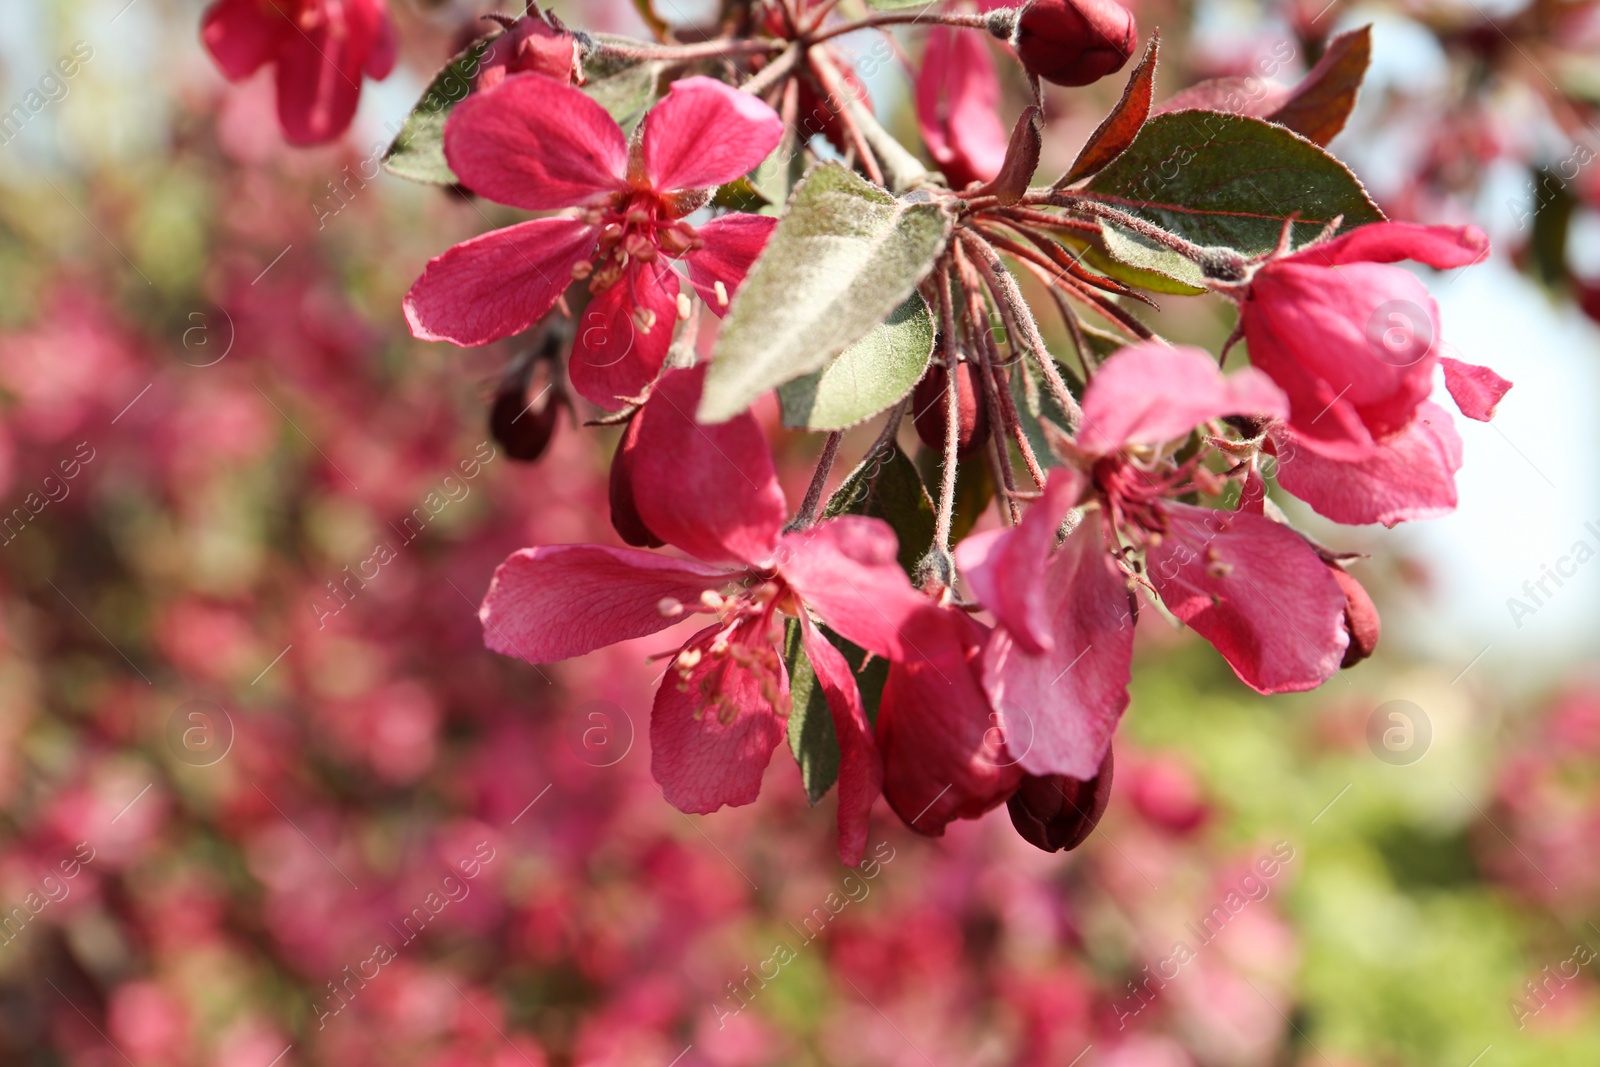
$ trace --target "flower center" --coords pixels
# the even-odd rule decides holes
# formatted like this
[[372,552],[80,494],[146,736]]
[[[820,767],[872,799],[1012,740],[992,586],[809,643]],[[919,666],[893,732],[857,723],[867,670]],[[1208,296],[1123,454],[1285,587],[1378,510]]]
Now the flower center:
[[727,676],[735,667],[755,683],[762,699],[780,715],[786,717],[791,709],[782,684],[783,668],[770,634],[775,609],[800,610],[783,581],[770,578],[727,597],[711,591],[702,594],[701,609],[715,612],[723,625],[680,651],[671,668],[678,675],[677,686],[686,693],[692,685],[700,694],[696,717],[714,708],[719,722],[725,725],[736,719],[739,708],[732,695],[746,686]]
[[704,242],[695,229],[677,217],[673,204],[648,188],[616,193],[602,206],[592,210],[586,218],[601,229],[596,254],[591,261],[577,264],[572,271],[578,280],[588,278],[590,292],[597,294],[617,284],[634,264],[650,264],[662,257],[675,259],[692,250],[703,246]]

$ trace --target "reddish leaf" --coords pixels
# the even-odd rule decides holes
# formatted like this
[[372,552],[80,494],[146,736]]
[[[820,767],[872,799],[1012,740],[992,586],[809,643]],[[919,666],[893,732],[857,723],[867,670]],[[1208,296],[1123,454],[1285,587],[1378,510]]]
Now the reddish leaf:
[[1106,166],[1131,145],[1150,113],[1159,44],[1159,31],[1151,35],[1146,51],[1139,64],[1132,73],[1119,102],[1090,136],[1067,175],[1056,184],[1058,188],[1071,184],[1096,172]]
[[1372,28],[1368,25],[1333,38],[1318,62],[1295,89],[1287,101],[1266,117],[1297,132],[1319,145],[1326,145],[1344,126],[1355,105],[1358,91],[1370,61]]
[[1289,101],[1293,92],[1287,87],[1253,76],[1232,76],[1204,80],[1179,92],[1154,109],[1154,116],[1185,110],[1201,110],[1261,118],[1266,118]]

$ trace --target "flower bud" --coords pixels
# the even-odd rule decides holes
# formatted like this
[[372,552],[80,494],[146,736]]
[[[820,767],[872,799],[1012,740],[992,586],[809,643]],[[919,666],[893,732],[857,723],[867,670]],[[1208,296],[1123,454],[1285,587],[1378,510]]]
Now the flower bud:
[[490,410],[489,427],[492,436],[512,459],[529,462],[539,459],[550,445],[559,422],[561,411],[569,405],[565,391],[555,376],[555,363],[538,357],[525,367],[513,369],[498,388]]
[[[929,448],[942,456],[945,448],[948,405],[947,390],[948,376],[940,350],[936,350],[933,363],[913,393],[913,420],[919,438]],[[964,457],[980,449],[987,443],[989,435],[988,415],[979,387],[978,372],[968,361],[957,363],[958,457]]]
[[479,60],[475,85],[477,91],[485,91],[499,85],[510,75],[522,73],[537,73],[567,85],[581,82],[581,64],[577,40],[555,17],[542,14],[534,12],[512,20],[502,17],[493,17],[505,27],[505,32],[492,40]]
[[1360,582],[1339,566],[1330,565],[1329,569],[1345,596],[1344,624],[1349,636],[1349,643],[1340,668],[1349,668],[1368,658],[1376,648],[1380,634],[1380,619],[1375,605]]
[[1115,0],[1035,0],[1022,10],[1012,44],[1026,69],[1040,78],[1062,86],[1086,86],[1122,68],[1138,44],[1137,28],[1132,13]]
[[1113,776],[1113,757],[1109,747],[1096,776],[1088,781],[1062,776],[1035,777],[1026,775],[1006,806],[1018,834],[1030,843],[1047,852],[1070,850],[1081,844],[1094,830],[1104,813],[1108,804]]
[[640,419],[637,413],[627,425],[619,443],[611,466],[609,484],[609,499],[612,525],[624,542],[635,547],[661,547],[665,542],[659,538],[647,527],[638,513],[634,498],[632,474],[633,459],[637,445]]
[[1140,815],[1154,825],[1175,835],[1188,835],[1206,821],[1209,811],[1199,784],[1187,766],[1174,757],[1158,756],[1135,765],[1128,791],[1129,798]]

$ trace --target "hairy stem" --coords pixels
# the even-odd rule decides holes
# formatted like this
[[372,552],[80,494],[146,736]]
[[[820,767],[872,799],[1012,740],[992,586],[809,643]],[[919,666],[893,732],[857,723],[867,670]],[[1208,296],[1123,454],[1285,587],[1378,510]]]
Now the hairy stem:
[[[936,519],[934,547],[948,554],[954,506],[956,471],[956,446],[958,442],[958,403],[947,400],[947,420],[944,463],[941,472],[940,496]],[[939,302],[949,396],[953,398],[956,369],[954,355],[957,345],[952,285],[949,271],[941,271],[939,278]]]
[[841,431],[829,432],[825,441],[822,453],[799,511],[790,526],[791,530],[801,530],[810,526],[816,521],[817,511],[829,476],[837,456],[843,435]]
[[809,36],[806,43],[815,44],[840,36],[861,30],[899,24],[933,24],[978,29],[986,29],[990,23],[986,15],[942,12],[929,13],[924,12],[889,12],[876,14],[854,21],[835,26]]

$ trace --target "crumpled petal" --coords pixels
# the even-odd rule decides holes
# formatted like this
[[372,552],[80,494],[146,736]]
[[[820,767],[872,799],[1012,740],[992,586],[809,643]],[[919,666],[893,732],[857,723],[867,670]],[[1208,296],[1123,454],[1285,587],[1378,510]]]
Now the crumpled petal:
[[[784,737],[784,721],[763,691],[763,678],[730,656],[711,655],[706,648],[720,627],[709,627],[693,637],[683,648],[702,650],[703,656],[685,680],[675,667],[670,667],[657,692],[651,716],[651,769],[668,802],[683,812],[706,814],[726,805],[737,806],[755,801],[773,750]],[[789,683],[780,657],[766,645],[775,691],[771,693],[787,708]],[[734,712],[730,722],[723,723],[719,714],[723,703]],[[763,648],[746,646],[752,654],[761,655]]]
[[[697,229],[706,245],[683,256],[692,283],[706,305],[718,316],[723,316],[750,268],[763,250],[778,220],[772,217],[745,213],[731,213],[712,220]],[[723,293],[719,295],[716,290],[718,280],[723,283]]]
[[1050,651],[1030,655],[1007,630],[997,628],[989,639],[984,658],[984,682],[993,706],[1005,719],[1008,747],[1024,771],[1037,776],[1064,775],[1087,781],[1097,774],[1127,703],[1137,610],[1124,577],[1106,551],[1097,513],[1082,522],[1055,553],[1041,579],[1036,569],[1030,583],[1041,587],[1049,625]]
[[473,93],[454,108],[444,130],[444,153],[452,170],[466,188],[493,201],[529,210],[547,210],[584,205],[626,188],[628,142],[614,119],[585,92],[543,77],[509,78],[491,93]]
[[788,510],[765,437],[755,418],[747,412],[718,425],[701,425],[694,420],[706,369],[702,366],[668,373],[656,385],[649,402],[639,412],[638,446],[633,461],[634,496],[639,515],[653,534],[707,562],[768,563],[772,559]]
[[1245,683],[1263,694],[1314,689],[1337,671],[1349,640],[1343,624],[1345,596],[1314,549],[1293,529],[1261,516],[1170,503],[1162,506],[1169,525],[1168,534],[1146,546],[1147,575],[1169,611],[1213,644]]
[[275,57],[285,34],[293,30],[292,24],[283,15],[267,9],[257,0],[219,0],[205,11],[201,31],[202,41],[227,79],[237,81],[244,79]]
[[720,590],[737,576],[722,570],[645,551],[594,545],[561,545],[524,549],[512,554],[497,569],[479,612],[486,648],[533,663],[554,662],[659,631],[682,619],[682,613],[662,610],[664,602],[674,601],[694,611],[704,590]]
[[742,177],[759,166],[778,145],[783,135],[783,121],[773,109],[755,96],[704,76],[692,76],[674,81],[666,97],[653,107],[643,120],[642,153],[645,172],[656,191],[665,192],[715,187]]
[[678,275],[660,262],[633,264],[616,284],[594,296],[582,315],[569,362],[569,373],[575,389],[589,401],[609,410],[621,409],[627,400],[639,396],[660,372],[671,345],[677,320]]
[[1231,375],[1224,375],[1211,355],[1199,348],[1148,341],[1115,352],[1096,372],[1085,392],[1078,445],[1093,454],[1108,454],[1126,445],[1153,445],[1187,436],[1199,424],[1227,415],[1251,415],[1282,419],[1289,415],[1288,397],[1261,371],[1249,367]]
[[1489,240],[1477,226],[1436,226],[1394,221],[1381,221],[1360,226],[1323,244],[1306,249],[1286,258],[1321,266],[1332,266],[1357,262],[1390,263],[1409,259],[1427,264],[1437,269],[1457,268],[1479,262],[1489,255]]
[[983,628],[960,612],[930,604],[906,621],[904,643],[915,652],[902,661],[891,661],[876,726],[877,743],[884,759],[884,794],[893,810],[916,832],[939,837],[950,820],[977,817],[1007,799],[1022,779],[1022,772],[1006,749],[1003,721],[993,713],[977,677],[978,660],[985,637]]
[[781,537],[776,557],[781,574],[829,627],[849,641],[880,656],[892,659],[917,653],[905,645],[904,628],[908,618],[931,602],[913,588],[897,560],[897,540],[891,528],[882,520],[860,516],[842,515]]
[[920,131],[929,152],[954,189],[959,190],[973,182],[993,180],[1003,166],[1009,137],[999,118],[1000,84],[994,61],[982,37],[967,30],[935,25],[930,29],[915,87],[916,112]]
[[1503,378],[1488,367],[1471,364],[1448,357],[1441,357],[1446,387],[1462,414],[1471,419],[1487,422],[1493,418],[1499,402],[1514,384]]
[[447,341],[464,346],[481,345],[518,333],[544,317],[571,282],[573,266],[593,255],[598,230],[577,219],[551,218],[529,221],[487,233],[457,245],[431,260],[404,300],[404,311],[413,335],[419,339]]
[[1282,488],[1301,499],[1326,518],[1345,524],[1381,523],[1391,527],[1400,522],[1430,518],[1450,513],[1458,505],[1455,475],[1462,465],[1462,443],[1447,410],[1429,401],[1419,408],[1418,418],[1404,434],[1380,446],[1371,457],[1353,463],[1328,459],[1314,450],[1299,447],[1296,437],[1280,430],[1273,433],[1278,452],[1277,477]]
[[838,844],[841,861],[847,866],[857,866],[865,854],[870,809],[882,791],[882,763],[854,676],[846,659],[818,630],[803,611],[800,615],[803,647],[827,701],[840,747],[838,818]]

